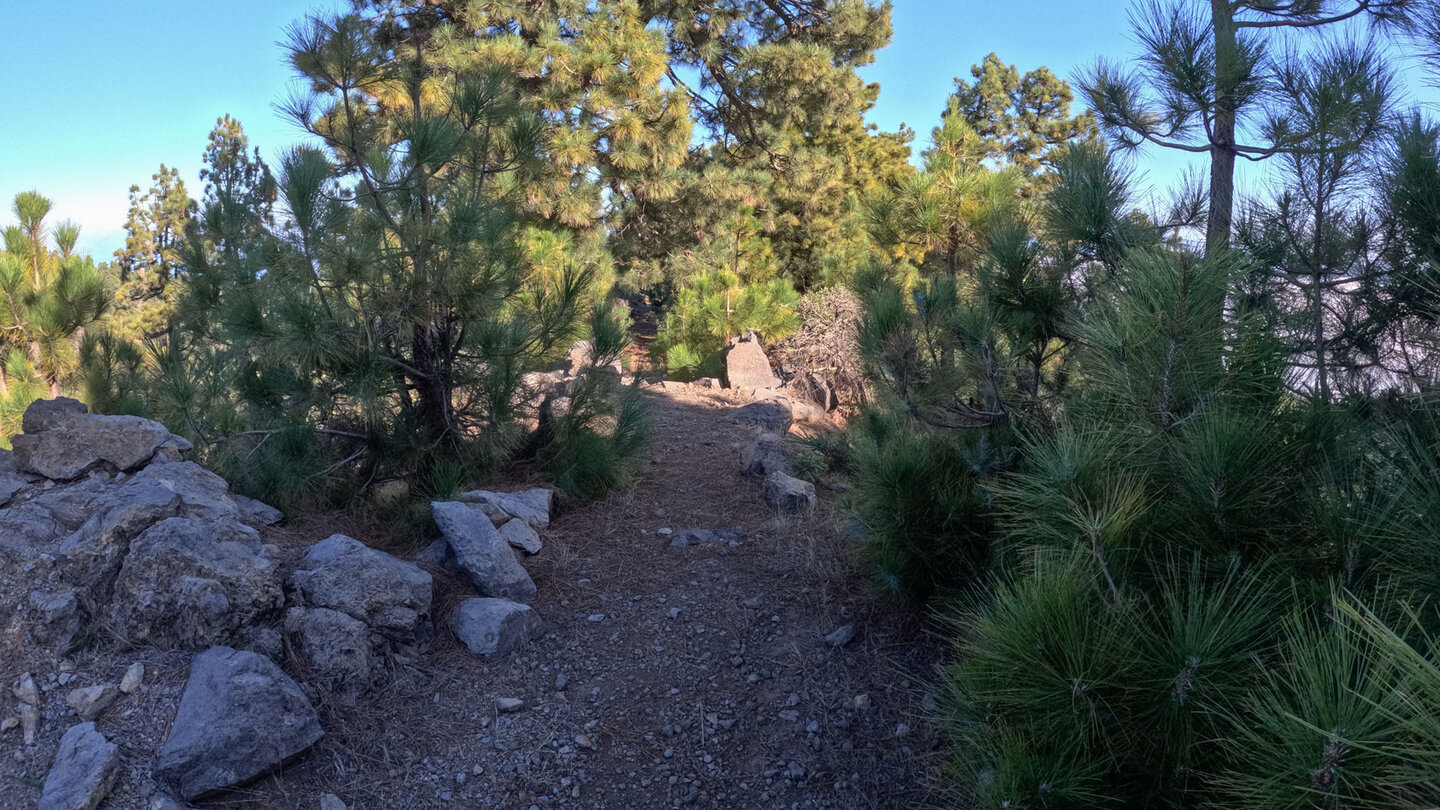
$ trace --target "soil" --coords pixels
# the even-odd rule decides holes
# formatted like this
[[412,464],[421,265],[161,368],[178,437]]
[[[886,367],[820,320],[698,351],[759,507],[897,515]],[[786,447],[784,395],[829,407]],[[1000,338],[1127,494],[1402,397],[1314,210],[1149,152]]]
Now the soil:
[[[436,569],[435,642],[416,668],[398,670],[385,688],[350,707],[316,696],[326,735],[314,748],[282,769],[201,805],[214,808],[320,808],[322,794],[334,794],[353,810],[392,808],[905,808],[938,803],[928,778],[942,759],[926,686],[934,676],[940,645],[913,617],[870,599],[832,494],[822,486],[817,514],[801,519],[778,519],[763,503],[760,480],[738,474],[738,451],[751,434],[727,415],[748,399],[725,390],[663,382],[646,387],[656,433],[647,468],[632,487],[601,501],[558,511],[539,554],[524,561],[540,589],[533,605],[546,622],[547,635],[519,653],[488,661],[468,653],[447,630],[448,613],[468,592],[457,580]],[[64,729],[71,725],[62,697],[70,688],[117,680],[137,660],[147,663],[146,685],[101,716],[96,725],[123,751],[120,780],[102,809],[128,810],[158,806],[150,768],[183,688],[188,655],[150,651],[118,652],[102,643],[74,656],[68,685],[55,684],[59,663],[34,654],[6,674],[9,683],[25,668],[50,685],[39,741],[25,748],[16,729],[0,736],[0,808],[33,808]],[[326,515],[267,534],[285,560],[347,524],[345,515]],[[661,530],[733,528],[745,529],[740,541],[672,550]],[[835,648],[825,637],[843,625],[854,625],[855,640]],[[356,529],[354,536],[397,554],[394,544]],[[523,699],[519,711],[498,712],[497,698]]]

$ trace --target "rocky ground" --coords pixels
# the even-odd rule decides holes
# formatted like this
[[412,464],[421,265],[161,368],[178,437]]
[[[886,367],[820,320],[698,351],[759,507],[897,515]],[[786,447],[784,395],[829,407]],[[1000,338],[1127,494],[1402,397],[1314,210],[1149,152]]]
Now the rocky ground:
[[[785,517],[766,506],[763,479],[739,473],[756,429],[733,418],[749,397],[719,388],[663,383],[647,387],[657,433],[647,471],[633,487],[598,503],[555,511],[538,554],[522,559],[535,588],[530,604],[543,620],[543,634],[516,652],[478,657],[450,632],[449,618],[463,600],[477,596],[474,579],[453,565],[425,563],[433,582],[433,639],[424,650],[422,622],[362,616],[377,646],[356,652],[392,661],[375,684],[317,683],[295,646],[306,638],[286,623],[286,650],[268,650],[305,689],[324,735],[285,764],[240,787],[204,797],[196,806],[232,808],[736,808],[868,808],[925,806],[934,800],[926,776],[940,755],[926,687],[936,661],[934,641],[910,619],[872,603],[861,588],[853,554],[824,486],[813,514]],[[114,783],[102,808],[175,808],[173,782],[155,768],[189,678],[194,653],[123,639],[91,638],[61,659],[24,640],[24,576],[11,576],[0,598],[10,612],[0,662],[11,683],[32,674],[40,723],[33,745],[23,744],[21,727],[0,734],[0,807],[35,808],[64,735],[84,719],[66,703],[75,688],[126,684],[93,719],[102,740],[75,732],[70,745],[116,745]],[[260,529],[265,550],[288,583],[312,546],[338,529],[405,560],[420,552],[369,533],[342,514]],[[687,529],[723,530],[741,528],[679,549],[669,547]],[[292,612],[330,610],[289,586],[286,605]],[[2,717],[9,718],[23,705],[7,693]],[[521,489],[539,482],[516,480],[496,489]],[[140,686],[133,683],[134,664],[144,664]]]

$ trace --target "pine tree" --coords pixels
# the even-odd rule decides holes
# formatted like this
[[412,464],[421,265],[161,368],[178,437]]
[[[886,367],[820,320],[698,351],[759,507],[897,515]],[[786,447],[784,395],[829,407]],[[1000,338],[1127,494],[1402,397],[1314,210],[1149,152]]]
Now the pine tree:
[[203,155],[200,178],[205,184],[204,196],[199,205],[199,214],[204,217],[207,229],[217,236],[219,250],[230,251],[229,243],[241,243],[273,225],[273,208],[277,194],[275,180],[257,148],[250,151],[248,138],[241,123],[227,115],[216,120]]
[[929,261],[955,277],[963,270],[974,271],[975,263],[985,254],[990,227],[996,222],[1014,218],[1019,210],[1022,174],[1013,167],[994,169],[983,163],[987,148],[978,134],[959,116],[951,116],[935,131],[933,147],[926,152],[924,169],[899,187],[872,194],[866,202],[871,231],[878,243],[903,255],[906,250],[917,251],[922,263]]
[[[274,177],[249,147],[237,123],[222,120],[207,151],[205,206],[188,231],[183,254],[187,289],[171,336],[139,352],[96,346],[94,379],[114,383],[113,403],[143,400],[145,409],[195,441],[203,456],[243,488],[292,505],[314,496],[343,494],[368,481],[402,478],[440,489],[505,461],[521,448],[521,374],[554,360],[586,324],[607,331],[610,361],[624,345],[607,309],[595,306],[593,283],[604,268],[581,261],[567,235],[526,227],[525,198],[530,169],[544,160],[542,116],[524,102],[507,72],[490,69],[438,72],[425,69],[429,55],[419,42],[399,43],[369,20],[354,16],[309,19],[291,30],[289,58],[309,90],[289,100],[285,110],[323,146],[291,149]],[[633,454],[639,434],[635,404],[614,412],[613,384],[597,371],[570,401],[587,403],[556,417],[543,440],[532,442],[543,467],[587,495],[620,481],[620,454]]]
[[[1277,155],[1302,151],[1319,135],[1310,122],[1292,115],[1293,107],[1286,102],[1298,76],[1305,74],[1313,53],[1293,50],[1278,58],[1272,51],[1287,45],[1286,34],[1318,40],[1317,50],[1361,48],[1325,40],[1323,33],[1362,18],[1378,29],[1406,31],[1414,24],[1421,0],[1308,0],[1290,3],[1244,0],[1191,0],[1146,0],[1133,19],[1142,51],[1133,69],[1103,58],[1080,81],[1081,90],[1103,130],[1117,146],[1133,148],[1149,144],[1209,157],[1209,174],[1206,246],[1211,251],[1229,247],[1235,206],[1235,175],[1237,159],[1261,161]],[[1331,65],[1348,62],[1357,69],[1371,67],[1366,59],[1325,59]]]
[[130,186],[125,246],[115,252],[115,262],[119,269],[119,284],[111,314],[115,329],[124,334],[149,337],[158,336],[168,329],[178,287],[171,285],[182,272],[180,250],[187,224],[196,209],[177,170],[163,165],[152,177],[153,186],[142,195],[139,185]]
[[1057,147],[1093,135],[1095,127],[1094,115],[1086,111],[1072,117],[1070,110],[1074,95],[1069,85],[1043,66],[1022,74],[1014,65],[1007,65],[994,53],[989,53],[982,62],[971,67],[972,83],[956,77],[956,86],[942,115],[942,124],[933,137],[936,145],[954,139],[943,132],[954,117],[963,120],[979,138],[978,150],[983,158],[998,160],[1018,168],[1028,176],[1034,175],[1048,160],[1049,153]]
[[[632,0],[515,2],[480,2],[473,0],[392,3],[379,0],[355,0],[354,5],[377,27],[384,49],[423,52],[425,68],[444,74],[495,71],[505,74],[521,100],[539,113],[547,125],[534,164],[528,168],[521,204],[557,227],[584,229],[611,217],[622,200],[665,199],[674,192],[673,174],[685,158],[692,131],[686,96],[664,81],[669,64],[666,36],[654,27],[646,10]],[[393,89],[398,98],[383,103],[404,103],[402,88]]]
[[50,227],[46,221],[53,203],[33,190],[16,195],[12,209],[18,224],[4,230],[4,251],[0,253],[0,356],[4,360],[0,370],[0,434],[7,438],[19,431],[19,417],[34,398],[59,395],[78,364],[77,344],[85,329],[100,320],[108,304],[103,277],[90,258],[74,253],[79,227],[65,221]]
[[1322,58],[1307,71],[1284,77],[1291,98],[1290,115],[1311,136],[1294,151],[1279,156],[1285,188],[1272,203],[1258,203],[1240,238],[1263,265],[1253,272],[1265,274],[1275,290],[1270,297],[1286,322],[1280,327],[1297,354],[1292,363],[1314,382],[1303,387],[1326,403],[1339,386],[1352,390],[1381,364],[1386,323],[1381,287],[1386,271],[1383,254],[1386,227],[1370,211],[1374,185],[1367,181],[1379,167],[1370,155],[1379,143],[1388,119],[1389,78],[1374,52],[1341,52]]

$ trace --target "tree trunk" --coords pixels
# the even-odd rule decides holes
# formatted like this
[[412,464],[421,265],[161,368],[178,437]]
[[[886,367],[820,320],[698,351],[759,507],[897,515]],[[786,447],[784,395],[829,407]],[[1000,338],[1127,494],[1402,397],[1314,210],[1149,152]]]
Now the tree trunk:
[[412,363],[418,374],[412,374],[412,382],[416,395],[416,412],[426,440],[438,450],[447,444],[446,439],[450,431],[450,390],[439,343],[424,325],[416,325],[412,333]]
[[1233,216],[1237,101],[1236,97],[1238,66],[1241,56],[1230,0],[1211,0],[1216,60],[1215,93],[1210,152],[1211,161],[1206,240],[1206,256],[1229,247]]

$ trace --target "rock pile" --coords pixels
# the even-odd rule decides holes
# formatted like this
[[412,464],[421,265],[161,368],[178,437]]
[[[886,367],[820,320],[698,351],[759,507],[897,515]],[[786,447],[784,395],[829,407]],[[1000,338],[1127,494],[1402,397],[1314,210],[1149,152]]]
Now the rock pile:
[[793,401],[779,396],[767,400],[751,403],[736,409],[732,417],[742,424],[753,426],[757,432],[751,443],[741,451],[741,467],[743,474],[764,477],[764,496],[768,505],[781,514],[798,515],[809,513],[816,503],[815,487],[811,483],[794,477],[788,460],[783,450],[784,438],[793,423]]
[[457,501],[431,503],[432,514],[443,537],[422,553],[421,558],[430,564],[443,565],[460,574],[480,596],[463,601],[450,618],[451,629],[474,654],[489,656],[509,653],[543,634],[543,625],[538,615],[526,604],[536,595],[536,587],[520,560],[521,555],[538,553],[543,546],[538,531],[548,527],[553,493],[546,489],[534,489],[504,493],[479,490],[460,494]]
[[[182,457],[191,445],[152,420],[90,414],[82,403],[64,398],[31,404],[11,451],[0,451],[0,584],[23,595],[17,626],[34,646],[58,657],[83,644],[197,652],[153,771],[162,790],[185,801],[237,786],[307,750],[324,734],[310,696],[323,694],[345,702],[375,686],[394,666],[413,663],[432,642],[432,575],[419,566],[338,534],[312,545],[289,573],[257,530],[283,519],[273,507],[231,493],[225,480]],[[518,493],[466,493],[464,503],[436,504],[437,519],[447,533],[440,553],[466,572],[484,597],[462,605],[449,624],[467,645],[484,655],[504,654],[539,635],[540,619],[526,604],[536,590],[511,546],[534,554],[549,520],[550,493],[541,490]],[[64,703],[80,722],[65,733],[39,805],[45,808],[94,808],[104,801],[116,774],[117,749],[94,724],[113,706],[143,687],[144,665],[137,662],[115,683],[78,684],[63,670],[40,685],[28,674],[13,685],[18,717],[5,718],[0,734],[19,725],[25,746],[35,744],[42,721],[66,714],[65,707],[46,709],[45,693],[68,694]]]
[[335,687],[346,697],[355,697],[382,677],[386,662],[412,663],[427,647],[434,633],[431,620],[432,576],[414,563],[399,559],[338,533],[310,547],[302,562],[286,581],[291,605],[284,619],[284,632],[302,667],[314,678]]
[[26,432],[13,438],[14,453],[0,453],[0,557],[23,575],[19,584],[27,591],[25,618],[31,641],[62,654],[77,643],[82,629],[104,629],[127,644],[199,649],[231,639],[243,628],[277,611],[283,599],[278,573],[256,530],[243,521],[257,510],[241,511],[222,478],[179,456],[191,445],[148,419],[87,414],[84,404],[62,398],[33,403],[21,421]]

